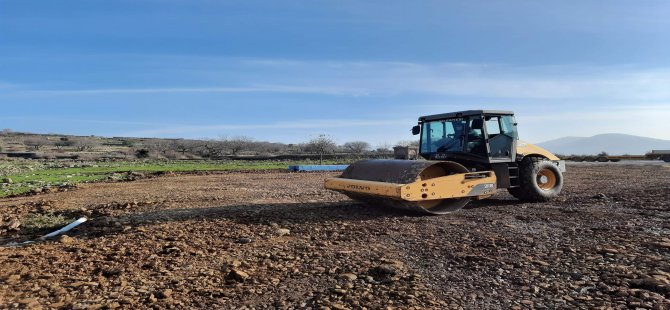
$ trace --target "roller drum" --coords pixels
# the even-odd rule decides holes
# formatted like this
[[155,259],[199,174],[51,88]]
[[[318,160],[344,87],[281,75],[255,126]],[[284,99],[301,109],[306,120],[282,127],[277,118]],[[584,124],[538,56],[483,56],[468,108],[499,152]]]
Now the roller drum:
[[[340,178],[400,184],[407,184],[422,180],[427,180],[448,175],[469,172],[465,167],[455,162],[445,161],[423,161],[401,160],[363,160],[350,165],[342,174]],[[443,214],[459,210],[469,202],[470,198],[430,200],[414,202],[379,196],[348,192],[344,193],[353,199],[372,206],[392,207],[430,214]]]

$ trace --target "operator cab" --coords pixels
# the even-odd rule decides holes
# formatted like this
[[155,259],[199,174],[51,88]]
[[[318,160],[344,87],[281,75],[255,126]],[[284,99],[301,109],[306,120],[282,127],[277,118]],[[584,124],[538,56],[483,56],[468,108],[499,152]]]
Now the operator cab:
[[516,146],[518,138],[516,123],[513,112],[508,111],[475,110],[424,116],[419,118],[419,125],[411,129],[414,135],[420,134],[420,155],[424,158],[430,160],[454,160],[469,161],[489,164],[493,163],[512,162],[516,161]]

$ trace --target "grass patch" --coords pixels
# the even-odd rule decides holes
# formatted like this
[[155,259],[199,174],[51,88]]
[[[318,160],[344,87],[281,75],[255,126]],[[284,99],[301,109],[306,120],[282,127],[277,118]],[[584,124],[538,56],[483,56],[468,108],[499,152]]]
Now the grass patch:
[[33,231],[38,231],[48,229],[55,229],[63,227],[67,225],[75,219],[67,218],[61,215],[57,215],[49,213],[45,214],[36,214],[32,213],[27,215],[25,219],[22,222],[22,226],[26,229]]
[[[0,198],[29,192],[34,189],[55,186],[100,181],[117,173],[123,173],[132,171],[149,173],[160,172],[181,172],[214,171],[262,170],[287,169],[289,165],[318,164],[318,161],[285,162],[281,161],[168,161],[161,162],[149,161],[147,162],[103,162],[76,167],[62,167],[40,168],[33,170],[20,169],[21,172],[6,176],[12,179],[13,184],[3,184],[0,188]],[[324,164],[341,164],[344,162],[324,161]]]

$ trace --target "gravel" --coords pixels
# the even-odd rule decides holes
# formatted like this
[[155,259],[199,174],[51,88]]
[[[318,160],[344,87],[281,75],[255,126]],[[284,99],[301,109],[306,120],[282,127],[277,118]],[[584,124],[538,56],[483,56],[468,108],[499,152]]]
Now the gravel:
[[469,203],[467,209],[445,216],[422,216],[379,207],[366,207],[322,188],[323,179],[334,173],[288,173],[274,172],[173,175],[122,183],[85,184],[74,190],[0,200],[0,244],[28,240],[43,233],[8,227],[30,214],[88,215],[92,220],[69,232],[67,237],[22,248],[0,248],[0,304],[8,308],[128,308],[345,309],[525,309],[626,308],[670,309],[670,168],[663,166],[596,165],[592,166],[569,166],[563,196],[547,204],[520,204],[504,191],[487,200]]

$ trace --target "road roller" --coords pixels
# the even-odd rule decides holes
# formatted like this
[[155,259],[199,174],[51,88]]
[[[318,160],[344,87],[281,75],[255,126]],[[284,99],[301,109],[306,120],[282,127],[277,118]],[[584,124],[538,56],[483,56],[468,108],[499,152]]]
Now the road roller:
[[369,205],[400,208],[427,214],[445,214],[462,209],[473,199],[478,200],[490,197],[499,189],[506,189],[514,197],[525,202],[546,202],[558,196],[563,186],[563,174],[565,170],[565,162],[543,148],[519,140],[515,117],[512,111],[471,110],[419,117],[418,124],[412,128],[412,134],[419,135],[419,160],[362,160],[347,167],[339,177],[325,179],[325,188],[346,194],[353,199]]

